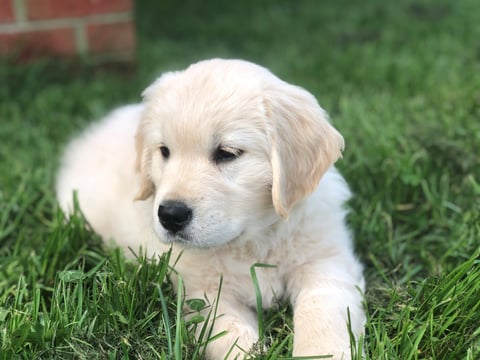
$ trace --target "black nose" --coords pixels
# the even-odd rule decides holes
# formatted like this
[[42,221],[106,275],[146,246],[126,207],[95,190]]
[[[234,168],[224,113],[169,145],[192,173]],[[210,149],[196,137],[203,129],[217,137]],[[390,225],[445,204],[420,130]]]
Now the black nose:
[[158,214],[159,220],[163,227],[167,230],[175,234],[185,228],[190,222],[192,218],[192,210],[182,202],[178,201],[165,201],[160,204],[158,210]]

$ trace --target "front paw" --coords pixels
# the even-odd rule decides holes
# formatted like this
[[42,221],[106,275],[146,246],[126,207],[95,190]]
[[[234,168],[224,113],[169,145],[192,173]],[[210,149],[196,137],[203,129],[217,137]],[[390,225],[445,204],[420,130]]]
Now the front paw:
[[317,357],[322,358],[324,357],[331,360],[351,360],[351,354],[350,349],[345,349],[345,351],[338,350],[338,349],[334,351],[323,348],[313,348],[307,346],[301,349],[295,348],[294,347],[293,354],[294,357]]
[[231,316],[226,315],[217,317],[212,335],[222,334],[207,344],[206,352],[208,360],[221,360],[225,359],[232,360],[239,360],[243,359],[251,352],[258,340],[258,331],[252,326],[247,323],[240,322],[239,320]]

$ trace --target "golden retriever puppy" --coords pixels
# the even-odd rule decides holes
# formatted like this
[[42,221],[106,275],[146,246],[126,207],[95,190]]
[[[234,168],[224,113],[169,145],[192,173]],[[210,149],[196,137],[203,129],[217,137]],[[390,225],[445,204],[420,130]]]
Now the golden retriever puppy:
[[175,268],[183,278],[187,298],[207,298],[213,301],[217,294],[220,276],[223,282],[212,333],[227,332],[207,346],[207,358],[222,359],[230,352],[229,359],[241,358],[259,339],[255,313],[256,297],[249,269],[256,262],[275,266],[256,269],[264,307],[269,307],[278,299],[289,299],[294,315],[294,356],[331,355],[336,359],[350,358],[350,343],[346,325],[349,311],[352,331],[356,337],[362,333],[365,319],[361,292],[364,287],[362,268],[353,253],[350,233],[345,224],[346,211],[343,206],[350,194],[347,184],[332,164],[340,157],[344,144],[343,138],[330,124],[325,113],[311,94],[300,87],[286,83],[264,68],[246,61],[214,59],[193,64],[184,71],[166,73],[145,90],[143,104],[128,106],[118,109],[73,141],[67,148],[58,177],[57,192],[60,205],[68,212],[72,210],[72,191],[77,190],[80,206],[91,225],[105,239],[112,239],[123,248],[144,249],[152,256],[173,248],[174,255],[183,252]]

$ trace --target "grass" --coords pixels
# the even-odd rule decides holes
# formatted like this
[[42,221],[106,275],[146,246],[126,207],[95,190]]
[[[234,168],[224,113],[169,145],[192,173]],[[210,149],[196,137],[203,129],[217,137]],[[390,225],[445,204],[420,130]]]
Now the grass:
[[[100,241],[78,214],[66,223],[56,204],[53,191],[54,176],[63,144],[77,131],[118,104],[138,101],[141,90],[164,70],[181,68],[199,59],[215,56],[246,58],[265,65],[286,80],[303,86],[315,94],[347,141],[346,153],[338,165],[354,191],[349,221],[355,237],[356,250],[366,267],[368,320],[364,342],[365,359],[480,359],[480,42],[480,14],[476,0],[369,1],[259,1],[217,2],[213,0],[179,2],[136,1],[139,32],[138,63],[134,66],[102,66],[56,60],[24,65],[0,64],[0,358],[203,359],[202,344],[212,335],[204,331],[204,340],[196,344],[192,336],[201,319],[195,315],[187,322],[178,316],[184,300],[168,283],[167,255],[157,261],[148,261],[140,255],[137,263],[128,263],[117,249],[103,249]],[[289,307],[281,305],[261,316],[268,350],[257,358],[272,359],[291,356],[292,326]],[[216,307],[199,299],[196,308]]]

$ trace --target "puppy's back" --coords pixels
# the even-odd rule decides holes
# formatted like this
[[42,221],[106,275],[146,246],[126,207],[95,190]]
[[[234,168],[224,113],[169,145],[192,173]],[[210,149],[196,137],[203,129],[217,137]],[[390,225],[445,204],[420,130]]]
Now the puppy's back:
[[143,107],[142,105],[130,105],[118,109],[114,111],[99,122],[92,125],[79,136],[72,140],[66,149],[57,178],[56,190],[58,200],[63,210],[68,214],[73,212],[73,192],[76,191],[81,210],[96,232],[106,239],[114,238],[121,243],[129,239],[130,234],[138,233],[138,226],[134,200],[136,185],[134,165],[135,159],[135,151],[134,138]]

